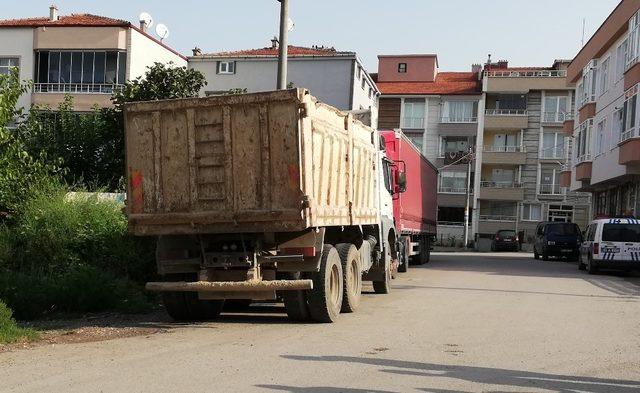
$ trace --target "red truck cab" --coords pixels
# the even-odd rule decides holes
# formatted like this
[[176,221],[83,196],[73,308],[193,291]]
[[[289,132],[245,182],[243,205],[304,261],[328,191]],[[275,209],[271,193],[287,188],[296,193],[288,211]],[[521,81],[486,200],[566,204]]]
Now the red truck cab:
[[430,261],[430,250],[437,233],[437,182],[438,170],[401,131],[386,130],[379,132],[383,140],[387,158],[395,163],[392,170],[394,186],[393,214],[398,237],[399,249],[401,257],[399,271],[406,271],[410,262],[420,264]]

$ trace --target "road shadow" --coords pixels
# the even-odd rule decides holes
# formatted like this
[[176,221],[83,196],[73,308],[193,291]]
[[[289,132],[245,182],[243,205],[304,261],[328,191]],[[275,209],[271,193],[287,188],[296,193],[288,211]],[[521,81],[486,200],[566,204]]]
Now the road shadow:
[[320,386],[306,387],[300,387],[281,385],[276,385],[265,384],[261,385],[254,385],[257,387],[261,388],[294,393],[395,393],[395,392],[386,390],[366,389],[361,389],[341,388]]
[[[640,389],[640,381],[565,375],[542,373],[517,370],[483,367],[456,365],[447,365],[379,358],[368,358],[344,356],[306,356],[282,355],[283,358],[305,362],[341,362],[379,367],[378,372],[403,376],[409,376],[425,377],[425,384],[432,380],[444,378],[484,385],[497,385],[506,389],[515,388],[545,389],[555,392],[562,392],[607,393],[611,392],[620,393],[637,393]],[[424,386],[417,389],[427,392],[449,392],[446,390],[440,390]],[[280,389],[292,392],[304,392],[309,390],[292,390]],[[336,391],[350,391],[348,390],[332,390]],[[360,390],[364,392],[369,390]]]

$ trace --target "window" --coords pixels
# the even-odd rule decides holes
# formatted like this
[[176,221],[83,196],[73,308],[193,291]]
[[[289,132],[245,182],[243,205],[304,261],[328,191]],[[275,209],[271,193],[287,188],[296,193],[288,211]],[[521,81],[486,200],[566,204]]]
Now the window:
[[[493,135],[493,140],[491,145],[486,145],[485,151],[498,152],[513,152],[522,151],[519,141],[519,135],[514,133],[512,134],[498,133]],[[490,139],[487,140],[490,141]]]
[[638,87],[636,85],[625,92],[625,101],[623,107],[623,130],[620,141],[623,141],[628,139],[637,135],[636,128],[637,95],[637,91]]
[[367,85],[366,79],[364,78],[363,77],[361,83],[361,87],[364,91]]
[[219,61],[218,64],[218,74],[235,74],[235,61]]
[[567,96],[546,96],[544,103],[544,122],[563,122],[565,119],[567,111]]
[[605,152],[605,141],[606,119],[603,119],[598,123],[596,128],[595,145],[595,155],[597,156]]
[[404,104],[403,111],[404,109],[403,117],[402,128],[415,129],[420,129],[424,128],[425,104],[424,99],[405,99]]
[[580,124],[580,128],[578,133],[577,140],[576,158],[578,163],[591,160],[591,155],[592,125],[594,120],[590,119]]
[[614,112],[613,117],[612,132],[612,136],[610,142],[611,149],[615,148],[620,140],[622,132],[623,126],[623,109],[619,109]]
[[15,68],[19,67],[19,58],[0,58],[0,75],[6,75],[10,74],[12,68],[17,67]]
[[409,139],[419,150],[421,152],[424,154],[424,152],[422,148],[423,144],[423,133],[421,132],[414,132],[408,131],[410,132],[405,132],[405,134]]
[[466,193],[467,183],[467,173],[458,171],[442,171],[439,175],[440,179],[440,183],[439,192],[446,193]]
[[542,149],[540,157],[550,159],[559,159],[564,158],[565,145],[564,136],[563,132],[543,132],[543,138]]
[[595,59],[589,62],[583,69],[582,84],[582,88],[580,89],[581,95],[579,98],[579,107],[587,103],[595,101],[596,90],[597,72],[597,60]]
[[626,58],[625,66],[625,70],[631,67],[637,61],[640,49],[640,12],[638,12],[629,19],[628,26],[628,32]]
[[522,206],[522,220],[527,221],[540,221],[542,218],[542,208],[540,204],[524,203]]
[[605,93],[608,89],[608,85],[609,63],[609,58],[607,58],[601,63],[600,68],[598,88],[599,95],[601,95]]
[[398,73],[406,73],[407,71],[407,63],[399,63],[398,66]]
[[357,79],[360,79],[362,76],[362,69],[359,65],[357,68]]
[[505,109],[526,110],[527,106],[527,100],[526,95],[522,94],[499,94],[496,99],[495,108],[498,109]]
[[640,225],[636,224],[604,224],[602,232],[602,241],[621,242],[640,243]]
[[616,82],[622,79],[624,74],[626,62],[627,44],[627,38],[616,48]]
[[467,153],[469,146],[468,137],[455,137],[449,136],[447,137],[442,137],[440,147],[440,157],[444,157],[446,153],[457,153],[462,152]]
[[443,105],[443,111],[441,121],[445,123],[468,123],[477,121],[477,101],[445,101]]
[[38,92],[100,93],[112,94],[114,85],[121,85],[125,83],[126,73],[126,53],[118,51],[37,51],[36,56],[36,66],[34,90]]
[[556,195],[561,194],[560,185],[560,172],[558,168],[554,167],[542,167],[541,170],[540,186],[539,193],[543,195]]

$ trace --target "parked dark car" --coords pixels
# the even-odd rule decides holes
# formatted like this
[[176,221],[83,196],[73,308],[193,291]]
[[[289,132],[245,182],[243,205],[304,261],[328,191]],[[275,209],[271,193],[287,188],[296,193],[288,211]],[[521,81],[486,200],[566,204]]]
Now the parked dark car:
[[491,250],[494,251],[506,250],[513,251],[519,251],[519,240],[518,236],[514,230],[500,230],[496,232],[496,233],[492,241]]
[[575,261],[579,259],[580,245],[582,242],[582,236],[579,226],[573,223],[559,222],[542,222],[537,225],[534,246],[534,258],[537,259],[541,258],[546,261],[551,257],[563,257]]

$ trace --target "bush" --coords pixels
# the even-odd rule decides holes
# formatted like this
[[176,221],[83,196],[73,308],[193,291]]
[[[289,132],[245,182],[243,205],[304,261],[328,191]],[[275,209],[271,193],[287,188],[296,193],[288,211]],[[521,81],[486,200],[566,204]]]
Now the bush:
[[0,343],[11,343],[21,339],[33,340],[38,336],[36,332],[30,329],[26,329],[18,327],[12,315],[12,311],[0,300]]
[[154,273],[153,242],[148,239],[136,238],[127,234],[127,221],[117,202],[100,200],[95,197],[68,199],[62,189],[49,195],[40,194],[25,202],[13,227],[0,228],[0,295],[15,312],[16,318],[31,319],[53,312],[93,312],[111,310],[130,312],[142,311],[148,306],[148,302],[139,284],[149,279]]

